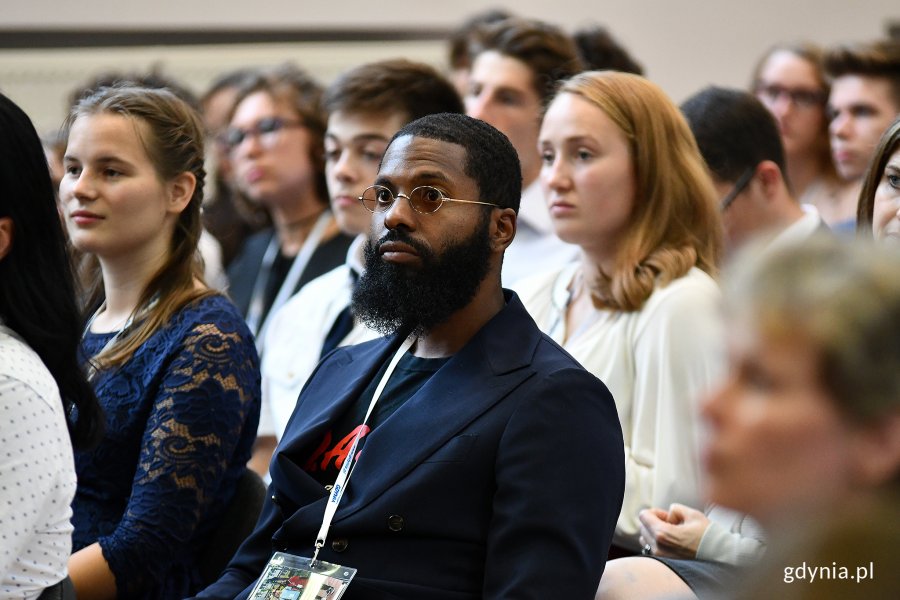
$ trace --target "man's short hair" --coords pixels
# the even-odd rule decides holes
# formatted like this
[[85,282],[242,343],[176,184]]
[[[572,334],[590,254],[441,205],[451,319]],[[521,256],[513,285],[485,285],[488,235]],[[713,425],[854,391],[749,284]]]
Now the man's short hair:
[[543,102],[547,103],[555,92],[559,81],[566,79],[583,70],[583,65],[574,42],[571,37],[555,26],[539,21],[513,17],[479,29],[470,46],[470,55],[474,58],[486,51],[493,50],[522,62],[530,68],[533,74],[533,87]]
[[522,174],[517,152],[505,135],[484,121],[456,113],[441,113],[426,116],[408,124],[395,134],[391,141],[408,135],[452,143],[463,147],[466,152],[466,163],[463,169],[464,173],[475,181],[479,188],[480,200],[518,211],[522,187]]
[[572,36],[587,70],[612,70],[643,75],[643,68],[615,38],[607,28],[599,25],[591,25],[578,30]]
[[775,162],[786,179],[784,151],[777,124],[773,116],[757,98],[745,91],[710,86],[693,95],[681,105],[681,109],[693,133],[703,157],[714,178],[727,182],[735,182],[747,169],[754,169],[760,162],[767,160]]
[[476,35],[479,28],[513,17],[512,13],[507,10],[499,8],[493,8],[472,15],[465,20],[460,26],[451,33],[448,51],[448,61],[451,69],[462,69],[471,67],[470,43],[472,38]]
[[325,92],[323,102],[327,112],[333,113],[337,111],[378,115],[386,115],[402,111],[408,122],[429,114],[445,112],[462,113],[464,109],[463,103],[454,87],[431,66],[402,59],[394,59],[366,64],[350,70],[338,77]]
[[843,45],[832,49],[826,53],[824,64],[826,72],[832,79],[848,75],[854,75],[877,78],[882,78],[889,82],[893,102],[900,113],[900,40],[883,40],[873,42]]

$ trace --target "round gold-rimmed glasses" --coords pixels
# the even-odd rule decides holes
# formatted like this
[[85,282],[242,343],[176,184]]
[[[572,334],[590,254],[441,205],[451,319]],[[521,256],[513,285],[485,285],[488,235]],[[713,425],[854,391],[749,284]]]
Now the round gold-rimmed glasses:
[[373,185],[366,189],[359,198],[364,207],[372,213],[386,212],[392,205],[396,199],[401,197],[406,198],[415,211],[422,214],[431,214],[435,212],[446,202],[455,202],[490,206],[500,208],[497,204],[485,202],[450,198],[445,196],[439,189],[429,186],[420,186],[415,188],[408,194],[395,194],[388,188],[378,185]]

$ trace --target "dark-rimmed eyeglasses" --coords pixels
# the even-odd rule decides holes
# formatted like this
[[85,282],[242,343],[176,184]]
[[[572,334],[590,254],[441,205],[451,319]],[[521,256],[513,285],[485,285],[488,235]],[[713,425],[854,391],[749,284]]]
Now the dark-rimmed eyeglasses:
[[721,212],[725,212],[728,208],[735,200],[739,194],[743,192],[749,184],[753,177],[756,171],[755,167],[751,167],[744,171],[735,183],[730,192],[723,197],[720,203],[720,208]]
[[439,189],[429,186],[420,186],[415,188],[408,194],[395,194],[388,188],[378,185],[373,185],[366,189],[359,198],[364,207],[372,213],[386,212],[392,205],[396,199],[401,197],[406,198],[415,211],[422,214],[431,214],[440,209],[444,202],[454,202],[499,207],[497,204],[485,202],[450,198],[445,196]]
[[824,106],[827,100],[825,92],[818,90],[798,88],[794,89],[775,84],[766,85],[761,83],[756,86],[755,91],[757,98],[767,105],[772,107],[781,97],[787,97],[797,108],[807,109]]
[[261,118],[254,126],[247,128],[229,127],[222,135],[220,139],[225,148],[232,151],[236,148],[246,139],[251,136],[255,136],[263,147],[269,148],[277,141],[279,132],[285,129],[302,127],[305,125],[300,121],[294,121],[276,117]]

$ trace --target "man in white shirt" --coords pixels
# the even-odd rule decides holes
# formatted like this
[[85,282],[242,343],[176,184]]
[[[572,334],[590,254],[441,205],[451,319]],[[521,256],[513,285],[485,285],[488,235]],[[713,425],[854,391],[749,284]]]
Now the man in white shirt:
[[430,66],[403,60],[389,60],[360,66],[343,74],[326,91],[322,102],[329,114],[324,144],[326,176],[332,211],[343,233],[358,236],[349,249],[346,263],[305,285],[273,316],[271,326],[267,329],[261,366],[263,402],[257,444],[250,465],[264,476],[273,451],[292,413],[301,389],[321,358],[336,347],[368,341],[378,335],[352,316],[349,309],[354,284],[362,272],[362,245],[372,217],[358,200],[364,190],[374,183],[384,151],[393,135],[407,123],[426,115],[443,112],[462,113],[463,105],[453,86]]
[[686,100],[680,107],[691,128],[720,196],[726,248],[731,253],[754,237],[768,235],[770,246],[799,242],[819,231],[827,229],[814,207],[799,204],[791,193],[785,175],[784,151],[776,122],[766,107],[749,92],[709,86]]
[[523,190],[518,218],[518,228],[515,240],[505,254],[502,283],[508,287],[524,276],[557,267],[574,259],[578,250],[576,246],[562,242],[556,235],[537,179],[541,168],[541,157],[538,150],[538,139],[543,107],[551,98],[558,82],[581,71],[582,65],[573,40],[558,28],[541,22],[512,18],[482,28],[469,50],[473,59],[468,91],[465,96],[466,114],[491,124],[507,136],[517,151],[522,168]]

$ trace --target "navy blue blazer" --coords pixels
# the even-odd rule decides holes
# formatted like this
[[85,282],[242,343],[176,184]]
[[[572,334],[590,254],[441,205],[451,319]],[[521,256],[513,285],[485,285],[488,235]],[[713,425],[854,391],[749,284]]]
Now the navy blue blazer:
[[[614,402],[607,387],[540,331],[515,294],[507,291],[507,305],[459,351],[420,390],[368,436],[319,558],[359,569],[344,599],[584,598],[593,600],[625,493],[623,438]],[[259,522],[220,578],[197,598],[245,598],[275,550],[309,557],[324,514],[326,490],[301,468],[332,424],[349,408],[403,341],[401,335],[334,350],[320,364],[303,391],[270,467],[272,482]]]

